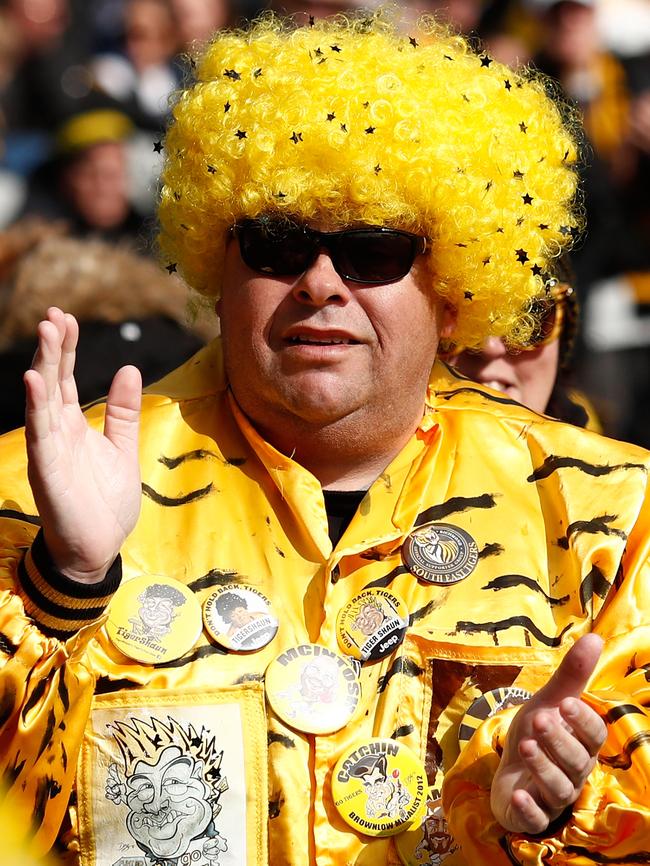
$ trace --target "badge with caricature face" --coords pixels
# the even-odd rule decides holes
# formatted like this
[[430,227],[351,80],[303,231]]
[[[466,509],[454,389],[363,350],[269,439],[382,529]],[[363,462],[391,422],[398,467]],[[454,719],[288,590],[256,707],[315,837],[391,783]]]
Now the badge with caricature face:
[[473,572],[478,562],[478,547],[471,535],[463,529],[446,523],[428,523],[412,531],[402,545],[402,558],[409,571],[421,580],[438,585],[449,585],[463,580]]
[[265,686],[267,699],[275,713],[289,725],[306,733],[325,734],[334,732],[345,726],[355,713],[361,696],[361,688],[356,668],[352,660],[323,646],[315,644],[302,644],[288,649],[273,660],[266,669]]
[[337,615],[337,638],[340,649],[348,655],[361,661],[380,659],[392,653],[403,641],[409,622],[408,611],[404,602],[400,597],[391,591],[379,589],[363,591],[353,598]]
[[132,579],[122,584],[110,604],[106,630],[111,642],[123,653],[133,659],[146,663],[155,664],[179,658],[192,648],[200,636],[202,628],[200,604],[190,589],[178,581],[168,578],[147,576]]
[[442,811],[442,803],[438,790],[431,788],[428,794],[426,812],[421,823],[398,835],[395,840],[397,851],[401,861],[406,866],[441,866],[445,859],[460,848],[449,832],[447,822]]
[[219,588],[206,599],[203,606],[203,617],[205,628],[215,641],[226,648],[236,651],[255,651],[267,645],[276,635],[278,628],[278,621],[272,611],[269,600],[258,590],[250,586],[230,584]]
[[419,822],[425,811],[427,783],[424,767],[414,753],[404,745],[393,739],[370,738],[356,743],[345,751],[335,765],[332,776],[332,794],[335,807],[344,821],[356,830],[366,835],[378,837],[394,835]]

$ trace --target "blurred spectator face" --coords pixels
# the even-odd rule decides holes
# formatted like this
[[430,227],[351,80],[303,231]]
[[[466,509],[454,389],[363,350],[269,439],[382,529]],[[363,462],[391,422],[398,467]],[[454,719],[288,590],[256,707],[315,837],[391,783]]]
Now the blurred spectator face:
[[555,340],[536,349],[518,353],[509,352],[503,342],[497,337],[492,337],[487,342],[481,352],[466,351],[448,360],[450,364],[471,379],[501,392],[539,413],[545,413],[558,372],[559,362],[559,340]]
[[126,51],[133,64],[138,71],[154,66],[166,64],[174,55],[178,47],[172,13],[166,0],[130,0],[125,11],[125,31]]
[[184,46],[188,48],[194,43],[205,43],[216,30],[224,28],[227,24],[230,16],[230,5],[228,0],[169,0],[176,22],[177,31]]
[[577,67],[586,65],[598,50],[600,42],[597,27],[595,7],[586,6],[571,0],[563,0],[551,6],[545,14],[546,36],[544,47],[545,53],[559,64],[564,66]]
[[69,15],[68,0],[9,0],[8,7],[21,36],[26,48],[33,50],[44,49],[62,35],[68,23]]
[[125,146],[120,142],[102,142],[90,146],[72,159],[64,169],[62,179],[64,195],[88,226],[101,230],[107,230],[120,225],[127,217],[130,207],[128,195],[128,178]]

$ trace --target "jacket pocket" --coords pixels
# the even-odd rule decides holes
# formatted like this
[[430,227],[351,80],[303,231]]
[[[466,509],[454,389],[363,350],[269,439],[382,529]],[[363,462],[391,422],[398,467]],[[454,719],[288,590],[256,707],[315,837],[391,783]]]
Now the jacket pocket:
[[160,866],[207,866],[218,862],[220,866],[262,866],[267,863],[267,743],[263,688],[258,682],[211,690],[170,690],[125,692],[96,696],[85,733],[78,776],[78,799],[81,866],[112,866],[119,863],[141,866],[154,862]]

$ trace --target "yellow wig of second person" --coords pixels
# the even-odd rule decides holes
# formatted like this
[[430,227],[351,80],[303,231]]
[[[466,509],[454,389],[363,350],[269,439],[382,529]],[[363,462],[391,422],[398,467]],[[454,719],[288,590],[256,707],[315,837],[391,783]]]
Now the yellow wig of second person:
[[276,213],[329,228],[363,224],[397,227],[429,237],[431,289],[459,310],[454,342],[478,347],[491,332],[515,341],[525,339],[532,322],[521,311],[542,290],[544,275],[553,270],[553,262],[569,244],[581,222],[575,208],[578,150],[575,136],[539,79],[517,73],[470,48],[465,41],[425,18],[404,35],[386,10],[358,17],[341,16],[302,27],[266,15],[247,30],[218,33],[195,64],[195,80],[177,99],[165,142],[166,156],[159,213],[161,250],[168,264],[174,263],[189,284],[205,296],[219,296],[224,253],[230,227],[242,218]]

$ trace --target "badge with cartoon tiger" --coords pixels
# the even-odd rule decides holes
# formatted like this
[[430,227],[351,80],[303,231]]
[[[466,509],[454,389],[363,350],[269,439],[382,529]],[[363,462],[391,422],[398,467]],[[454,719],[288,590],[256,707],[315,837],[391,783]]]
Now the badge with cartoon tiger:
[[478,561],[478,547],[471,535],[465,530],[447,523],[428,523],[412,531],[405,541],[402,548],[402,558],[409,571],[421,580],[438,585],[446,585],[458,582],[469,576],[474,570]]

